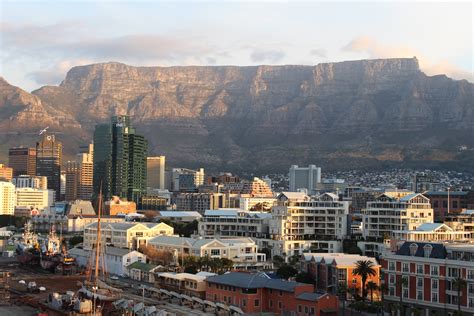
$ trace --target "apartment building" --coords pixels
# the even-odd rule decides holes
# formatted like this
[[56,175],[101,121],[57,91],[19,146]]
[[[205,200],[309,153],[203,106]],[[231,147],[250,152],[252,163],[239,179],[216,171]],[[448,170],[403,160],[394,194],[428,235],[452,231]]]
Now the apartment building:
[[198,228],[198,232],[199,236],[206,238],[252,237],[253,238],[269,238],[269,224],[273,214],[264,212],[253,212],[236,209],[219,209],[217,210],[206,210],[199,223]]
[[270,266],[266,262],[266,255],[263,253],[258,253],[258,247],[254,241],[250,238],[214,239],[199,239],[175,236],[168,236],[162,235],[146,240],[147,245],[152,246],[159,250],[171,251],[175,255],[175,259],[183,255],[191,255],[199,257],[203,257],[208,256],[212,258],[226,258],[234,261],[234,269],[249,269],[266,268]]
[[424,223],[419,226],[414,230],[398,230],[392,232],[392,239],[396,240],[409,241],[430,241],[434,242],[439,241],[468,241],[474,238],[474,231],[455,230],[445,224],[441,223]]
[[178,193],[176,200],[176,211],[191,211],[198,212],[202,214],[207,210],[217,209],[225,207],[225,195],[221,193]]
[[461,230],[469,232],[474,233],[474,210],[464,210],[459,214],[451,214],[446,216],[444,223],[455,230]]
[[399,198],[383,194],[376,198],[376,200],[367,203],[367,208],[362,210],[363,234],[363,238],[377,238],[390,237],[392,231],[403,230],[414,230],[423,223],[432,223],[434,214],[429,199],[419,193],[412,193]]
[[155,285],[157,288],[164,289],[192,297],[197,297],[201,299],[205,299],[206,293],[206,285],[205,280],[207,277],[217,275],[209,272],[199,272],[196,274],[184,273],[166,272],[156,273],[155,281]]
[[[358,294],[362,296],[362,280],[360,276],[353,273],[358,261],[368,261],[372,262],[376,275],[368,277],[367,282],[373,282],[380,286],[380,277],[381,267],[373,257],[350,254],[338,253],[305,253],[301,255],[300,264],[300,270],[309,274],[314,278],[316,289],[322,291],[334,294],[338,294],[338,289],[342,286],[348,289],[355,289]],[[378,300],[381,294],[376,290],[374,293],[374,300]]]
[[42,189],[46,190],[47,188],[47,177],[43,176],[42,176],[20,175],[19,176],[15,176],[12,178],[12,182],[15,186],[17,188],[27,188]]
[[[137,223],[123,222],[121,223],[101,223],[101,236],[102,242],[108,245],[113,245],[114,247],[132,249],[138,249],[141,245],[138,239],[145,238],[149,238],[161,235],[174,235],[174,228],[164,223]],[[97,231],[98,223],[94,222],[86,226],[84,230],[84,241],[83,245],[84,249],[92,249],[94,246],[97,239]]]
[[[388,286],[388,292],[385,296],[386,305],[395,305],[401,302],[406,310],[416,308],[421,311],[421,315],[451,315],[457,311],[459,301],[463,315],[473,315],[474,307],[474,245],[469,243],[458,243],[448,244],[428,242],[424,243],[407,241],[396,252],[385,254],[380,258],[385,282]],[[466,286],[461,289],[461,294],[459,298],[455,283],[456,277],[466,280]],[[402,278],[407,281],[402,282]]]
[[301,189],[307,190],[309,193],[313,193],[317,188],[317,184],[321,182],[321,168],[314,165],[310,165],[307,167],[300,167],[297,165],[292,165],[289,170],[289,190],[293,192],[297,191]]
[[8,182],[0,181],[0,215],[14,215],[14,211],[16,202],[15,187],[12,183]]
[[18,188],[15,190],[16,194],[16,206],[22,207],[35,208],[39,210],[43,210],[54,203],[54,196],[55,192],[52,190],[35,189],[26,187],[22,188]]

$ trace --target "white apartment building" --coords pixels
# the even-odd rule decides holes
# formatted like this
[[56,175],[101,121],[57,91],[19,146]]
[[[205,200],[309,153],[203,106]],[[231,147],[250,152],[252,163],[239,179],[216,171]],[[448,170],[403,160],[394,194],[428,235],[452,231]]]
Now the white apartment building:
[[264,212],[253,212],[236,209],[220,209],[216,210],[206,210],[199,223],[198,228],[198,235],[205,238],[218,238],[241,237],[264,238],[269,238],[269,225],[272,214]]
[[250,238],[216,239],[204,239],[200,238],[196,239],[192,238],[173,236],[157,236],[146,241],[148,245],[152,246],[160,250],[165,250],[173,252],[176,261],[179,256],[186,255],[191,255],[199,257],[203,257],[208,256],[212,258],[226,258],[234,261],[234,269],[249,269],[264,268],[268,266],[266,262],[266,255],[263,253],[258,253],[258,247],[254,241]]
[[[144,238],[144,239],[162,235],[174,235],[174,228],[164,223],[137,223],[123,222],[121,223],[101,223],[101,242],[105,243],[105,244],[120,248],[137,249],[141,246],[138,240]],[[98,223],[94,222],[86,226],[84,230],[84,239],[83,246],[85,250],[92,249],[97,239],[97,231]]]
[[298,167],[298,165],[292,165],[289,170],[289,191],[295,192],[301,189],[306,189],[310,193],[317,189],[317,184],[321,182],[321,168],[314,165],[310,165],[307,167]]
[[270,222],[270,234],[274,240],[342,240],[348,235],[348,224],[349,202],[345,201],[339,201],[337,195],[330,193],[323,194],[316,198],[311,198],[305,194],[292,192],[283,192],[278,197],[278,201],[272,210],[272,218]]
[[28,187],[21,188],[16,188],[16,206],[33,208],[37,208],[39,210],[43,210],[50,206],[54,203],[54,191],[50,190],[36,189]]
[[239,201],[239,205],[240,209],[251,211],[249,210],[262,211],[270,211],[272,207],[276,201],[276,198],[272,197],[252,197],[241,195],[240,194]]
[[404,230],[414,230],[423,223],[433,223],[434,212],[431,207],[429,199],[421,194],[417,193],[412,193],[399,198],[395,197],[391,197],[384,194],[377,197],[375,201],[367,202],[367,208],[362,210],[363,234],[363,238],[372,237],[377,238],[385,237],[389,238],[393,231]]
[[47,188],[47,177],[45,176],[37,176],[23,175],[19,175],[21,176],[16,176],[12,178],[12,182],[15,186],[17,188],[26,188],[41,189],[46,190]]
[[414,230],[398,230],[392,232],[392,239],[400,241],[423,241],[427,242],[442,241],[468,241],[474,238],[474,232],[467,231],[461,230],[455,230],[445,224],[441,223],[424,223],[419,226]]
[[8,182],[0,181],[0,215],[14,215],[14,212],[16,201],[15,186],[10,182]]

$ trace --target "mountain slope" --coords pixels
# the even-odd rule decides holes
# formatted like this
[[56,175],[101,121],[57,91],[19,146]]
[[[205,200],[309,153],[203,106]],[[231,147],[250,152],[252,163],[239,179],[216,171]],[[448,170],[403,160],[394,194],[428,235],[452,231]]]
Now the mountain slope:
[[[34,124],[42,125],[53,117],[59,117],[70,125],[58,124],[57,129],[64,132],[66,138],[74,132],[84,140],[90,138],[95,124],[109,120],[110,115],[127,113],[132,116],[133,122],[149,139],[152,154],[165,154],[172,164],[192,166],[217,164],[217,168],[264,170],[284,170],[292,163],[319,163],[329,167],[360,167],[390,164],[421,165],[456,161],[459,154],[458,147],[464,144],[473,149],[474,122],[473,85],[466,81],[455,81],[443,75],[428,77],[420,71],[416,59],[380,59],[321,64],[314,66],[265,66],[243,67],[228,66],[206,67],[133,67],[118,63],[97,64],[72,68],[59,87],[44,87],[29,95],[36,107],[43,106],[46,117],[33,117]],[[9,101],[9,111],[25,113],[19,106],[24,103]],[[1,112],[0,129],[7,117]]]

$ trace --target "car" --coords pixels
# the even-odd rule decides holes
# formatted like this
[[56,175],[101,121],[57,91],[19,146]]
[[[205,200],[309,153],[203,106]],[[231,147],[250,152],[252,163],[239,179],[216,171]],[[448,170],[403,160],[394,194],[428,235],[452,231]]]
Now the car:
[[119,280],[119,277],[114,275],[109,277],[111,278],[109,279],[114,280]]

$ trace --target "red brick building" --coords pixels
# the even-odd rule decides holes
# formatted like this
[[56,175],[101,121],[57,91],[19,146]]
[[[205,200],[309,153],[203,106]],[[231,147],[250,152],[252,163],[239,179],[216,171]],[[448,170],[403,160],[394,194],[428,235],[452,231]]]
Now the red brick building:
[[[401,294],[406,311],[412,308],[421,309],[421,315],[451,315],[458,309],[458,300],[460,300],[461,310],[465,315],[474,315],[474,244],[457,244],[425,243],[406,241],[397,252],[383,255],[381,261],[384,281],[388,286],[388,292],[385,296],[385,302],[389,305],[395,305],[399,303]],[[466,281],[466,286],[460,291],[462,296],[458,297],[458,292],[454,284],[454,280],[459,277]],[[401,282],[402,278],[408,281],[406,285]]]
[[295,316],[311,315],[318,316],[338,316],[338,297],[328,294],[315,293],[313,285],[281,280],[279,279],[272,279],[262,273],[253,274],[247,273],[234,272],[221,275],[208,277],[206,280],[206,300],[217,303],[222,303],[240,308],[245,313],[269,313],[284,314],[293,312]]
[[[450,191],[448,194],[448,191],[428,191],[423,194],[430,200],[431,207],[432,207],[434,211],[434,217],[435,221],[444,221],[445,216],[449,213],[457,214],[468,207],[468,191]],[[447,207],[449,202],[449,208]]]

